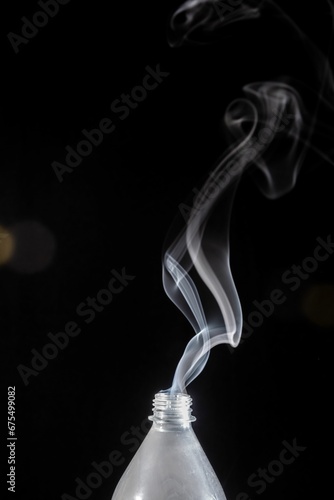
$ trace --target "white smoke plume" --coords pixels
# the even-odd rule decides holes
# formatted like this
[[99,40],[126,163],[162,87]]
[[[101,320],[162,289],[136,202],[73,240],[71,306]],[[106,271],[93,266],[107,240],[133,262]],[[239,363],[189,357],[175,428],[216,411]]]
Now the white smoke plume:
[[[225,112],[223,119],[225,132],[231,139],[231,143],[213,165],[210,174],[194,200],[187,223],[176,235],[172,229],[167,237],[163,253],[163,285],[167,295],[188,319],[195,333],[188,343],[177,366],[170,391],[186,392],[186,388],[204,369],[212,347],[226,343],[237,348],[242,332],[242,310],[230,267],[229,244],[230,217],[235,194],[242,175],[247,170],[251,174],[262,193],[269,198],[275,199],[290,191],[294,186],[306,155],[311,150],[327,161],[332,162],[330,141],[333,131],[327,124],[327,114],[331,115],[333,122],[333,75],[328,60],[328,55],[321,52],[300,29],[273,1],[242,1],[188,0],[172,15],[168,42],[175,47],[188,43],[207,43],[212,35],[219,36],[227,24],[252,21],[261,18],[265,22],[273,15],[279,18],[283,26],[292,32],[309,58],[315,87],[311,87],[286,75],[273,81],[262,81],[245,84],[240,98],[231,102]],[[313,103],[311,108],[304,103],[306,94],[308,104]]]

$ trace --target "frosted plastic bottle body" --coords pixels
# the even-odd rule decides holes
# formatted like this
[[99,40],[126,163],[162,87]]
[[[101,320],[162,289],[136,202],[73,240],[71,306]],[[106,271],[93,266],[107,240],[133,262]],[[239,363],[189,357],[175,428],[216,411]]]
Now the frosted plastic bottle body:
[[155,407],[152,426],[137,452],[126,469],[117,486],[111,500],[227,500],[222,487],[193,430],[191,422],[196,419],[190,413],[191,398],[186,394],[157,393],[154,402]]

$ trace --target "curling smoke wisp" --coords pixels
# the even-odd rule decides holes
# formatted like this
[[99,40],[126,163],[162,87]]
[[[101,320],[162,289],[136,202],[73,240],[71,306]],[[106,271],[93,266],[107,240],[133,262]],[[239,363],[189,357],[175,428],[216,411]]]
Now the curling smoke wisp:
[[[185,392],[188,384],[198,376],[206,365],[211,348],[219,344],[227,343],[234,347],[238,346],[242,330],[242,310],[230,268],[229,247],[230,218],[234,197],[242,175],[247,169],[261,191],[269,199],[275,199],[289,192],[294,186],[306,155],[311,150],[332,164],[329,142],[333,132],[320,117],[324,111],[333,115],[333,77],[327,58],[276,4],[268,1],[254,2],[233,2],[239,6],[224,15],[218,16],[216,7],[220,4],[211,0],[188,0],[173,14],[170,25],[169,42],[173,47],[188,42],[204,41],[203,35],[217,33],[227,24],[256,19],[274,14],[297,38],[302,48],[310,60],[315,87],[309,87],[287,75],[281,76],[274,80],[248,83],[242,88],[242,97],[229,103],[223,118],[224,129],[231,139],[230,144],[212,167],[210,174],[194,200],[187,222],[178,234],[167,237],[163,255],[163,284],[166,294],[187,318],[195,333],[188,343],[177,366],[170,391]],[[328,140],[327,154],[317,144],[320,136],[322,145]],[[307,95],[313,109],[305,105],[303,95]]]

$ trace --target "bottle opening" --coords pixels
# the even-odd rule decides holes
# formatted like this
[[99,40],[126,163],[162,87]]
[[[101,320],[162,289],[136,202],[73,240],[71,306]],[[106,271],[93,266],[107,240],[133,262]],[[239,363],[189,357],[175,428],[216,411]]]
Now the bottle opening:
[[154,422],[161,423],[165,422],[168,423],[185,423],[195,421],[196,419],[192,414],[191,404],[192,406],[192,398],[187,394],[181,393],[158,392],[155,396],[153,403],[153,415],[148,418]]

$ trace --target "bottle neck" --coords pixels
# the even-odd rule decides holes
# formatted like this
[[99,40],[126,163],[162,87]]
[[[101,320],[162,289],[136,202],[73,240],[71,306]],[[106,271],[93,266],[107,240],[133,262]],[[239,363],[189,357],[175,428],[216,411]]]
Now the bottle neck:
[[187,428],[191,427],[191,423],[197,419],[192,414],[191,404],[192,406],[192,399],[188,394],[180,393],[158,392],[155,396],[153,403],[153,415],[148,418],[153,421],[154,426],[162,430],[174,430],[178,428]]

